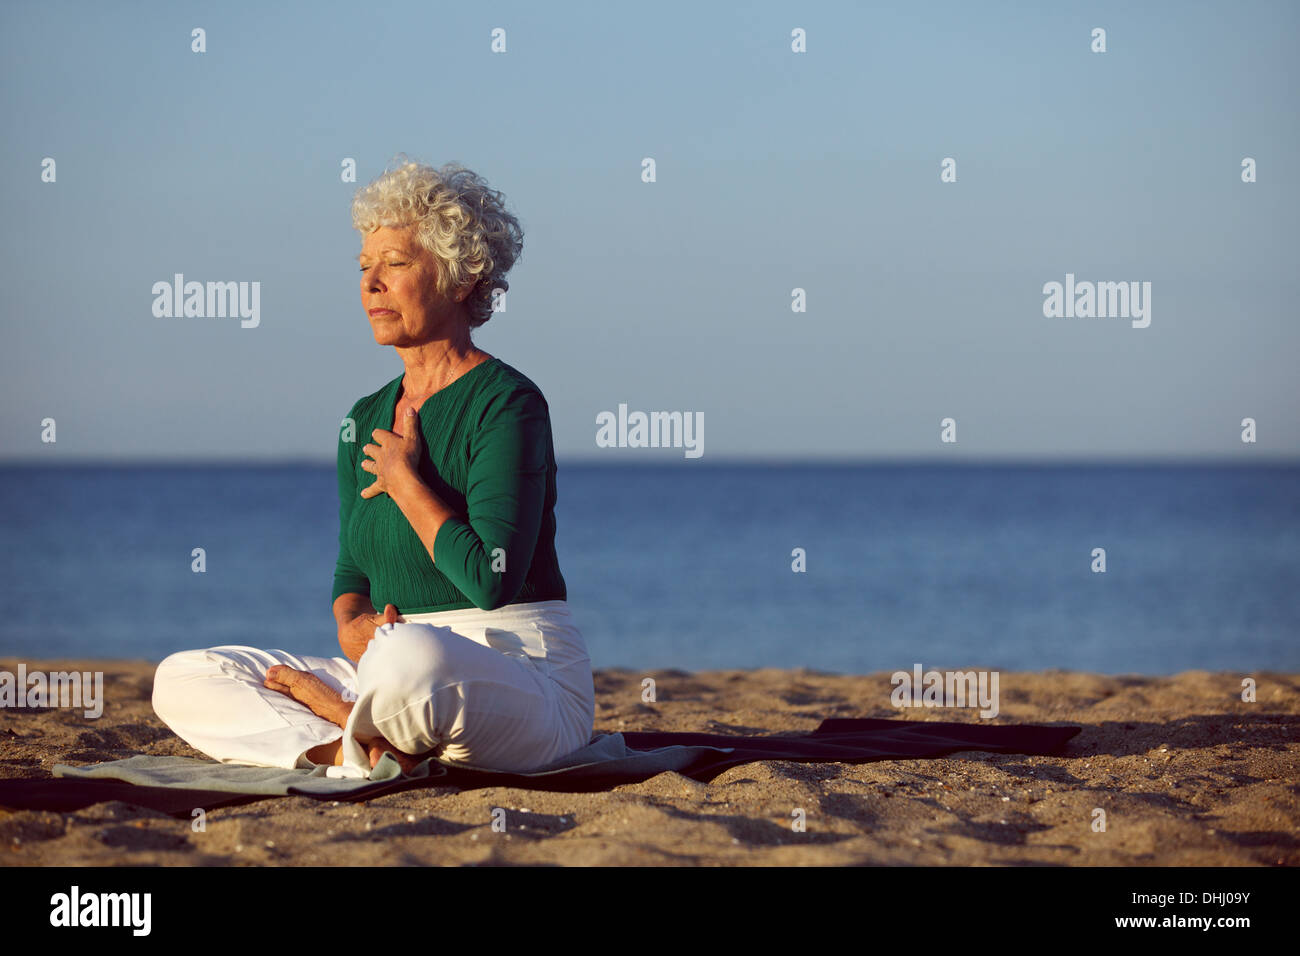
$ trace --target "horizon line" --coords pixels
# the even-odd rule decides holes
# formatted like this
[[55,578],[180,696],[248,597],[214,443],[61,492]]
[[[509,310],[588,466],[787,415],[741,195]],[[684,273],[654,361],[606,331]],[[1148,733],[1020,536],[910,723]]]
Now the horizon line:
[[[1225,455],[1215,456],[1197,455],[1175,456],[1095,455],[1041,457],[1018,455],[952,458],[912,456],[836,457],[757,457],[713,456],[706,461],[659,454],[648,460],[632,461],[626,454],[619,459],[582,457],[556,457],[556,466],[629,468],[646,467],[793,467],[808,466],[831,467],[887,466],[898,467],[968,467],[972,466],[1043,467],[1067,466],[1288,467],[1300,466],[1300,456],[1279,456],[1249,460]],[[144,468],[214,467],[219,468],[337,468],[334,458],[287,457],[283,458],[162,458],[88,457],[53,461],[31,458],[0,458],[0,468],[50,467],[71,469],[97,467]]]

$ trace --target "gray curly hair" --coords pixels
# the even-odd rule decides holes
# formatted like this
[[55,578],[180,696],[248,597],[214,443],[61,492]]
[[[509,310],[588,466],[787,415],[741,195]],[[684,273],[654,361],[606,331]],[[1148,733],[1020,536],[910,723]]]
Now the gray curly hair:
[[480,327],[491,317],[493,290],[510,288],[504,277],[522,253],[523,231],[518,219],[506,210],[504,196],[474,172],[454,161],[437,168],[411,161],[400,153],[381,176],[355,192],[351,210],[353,227],[364,236],[382,227],[400,228],[415,225],[418,240],[438,261],[437,290],[444,297],[479,276],[465,301],[470,329]]

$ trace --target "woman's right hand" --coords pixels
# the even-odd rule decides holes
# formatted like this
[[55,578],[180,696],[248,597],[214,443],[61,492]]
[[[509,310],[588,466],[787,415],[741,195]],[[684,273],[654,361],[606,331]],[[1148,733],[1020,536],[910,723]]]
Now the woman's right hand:
[[338,623],[338,637],[339,643],[346,657],[355,663],[359,661],[369,643],[373,639],[376,628],[386,623],[397,623],[400,619],[396,605],[387,604],[383,612],[359,613],[349,618],[345,618]]

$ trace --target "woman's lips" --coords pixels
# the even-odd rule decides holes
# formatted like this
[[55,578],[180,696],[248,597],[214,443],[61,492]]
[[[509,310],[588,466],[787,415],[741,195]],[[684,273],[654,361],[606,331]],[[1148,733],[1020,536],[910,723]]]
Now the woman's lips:
[[374,316],[389,314],[396,314],[393,310],[383,309],[373,309],[369,311],[369,315]]

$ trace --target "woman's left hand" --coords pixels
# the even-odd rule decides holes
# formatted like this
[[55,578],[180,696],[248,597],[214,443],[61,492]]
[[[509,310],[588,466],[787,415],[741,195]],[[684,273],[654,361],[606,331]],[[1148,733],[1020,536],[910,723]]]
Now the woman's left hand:
[[376,475],[376,481],[360,491],[361,498],[370,498],[384,492],[392,496],[394,491],[420,482],[419,465],[423,447],[419,417],[414,410],[408,409],[404,421],[405,435],[382,429],[376,429],[372,432],[373,442],[363,446],[362,451],[367,457],[361,461],[361,468]]

